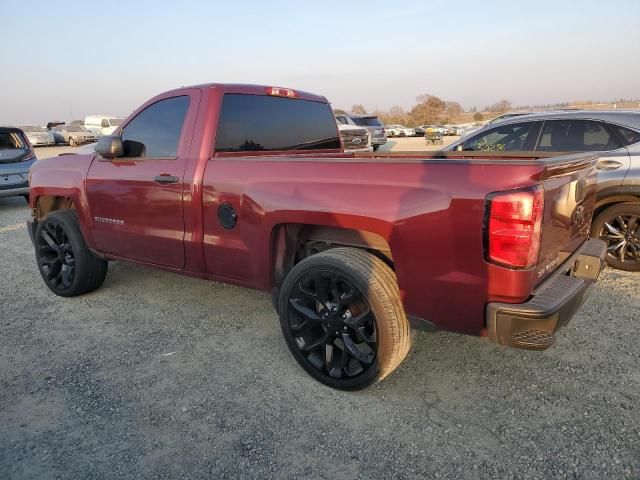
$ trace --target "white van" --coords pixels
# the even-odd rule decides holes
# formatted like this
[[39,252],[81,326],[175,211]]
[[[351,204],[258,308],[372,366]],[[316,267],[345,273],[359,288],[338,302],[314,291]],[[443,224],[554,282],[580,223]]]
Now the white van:
[[117,126],[121,124],[124,119],[113,115],[93,115],[85,117],[84,127],[100,135],[109,135],[113,133]]

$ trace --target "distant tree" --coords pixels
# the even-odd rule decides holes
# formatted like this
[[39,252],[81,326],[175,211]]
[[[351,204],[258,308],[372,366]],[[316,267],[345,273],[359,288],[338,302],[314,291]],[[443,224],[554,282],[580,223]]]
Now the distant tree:
[[482,113],[478,112],[475,112],[473,116],[474,121],[479,121],[477,122],[483,121],[484,117],[483,117]]
[[354,114],[360,115],[364,115],[367,114],[366,110],[363,105],[360,104],[356,104],[352,106],[351,111]]
[[344,110],[336,108],[334,108],[333,111],[334,114],[345,114],[348,113]]
[[456,122],[462,113],[463,109],[459,103],[454,101],[445,101],[445,115],[447,122],[445,123],[452,123]]
[[377,110],[373,113],[382,121],[383,124],[405,124],[407,121],[407,114],[401,106],[395,106],[391,107],[388,111]]
[[512,106],[510,101],[504,99],[485,108],[485,110],[493,112],[502,113],[506,112],[510,110],[511,110]]
[[409,115],[410,119],[409,123],[415,125],[433,124],[441,122],[445,118],[446,103],[437,96],[426,94],[417,96],[416,99],[419,103],[413,107]]

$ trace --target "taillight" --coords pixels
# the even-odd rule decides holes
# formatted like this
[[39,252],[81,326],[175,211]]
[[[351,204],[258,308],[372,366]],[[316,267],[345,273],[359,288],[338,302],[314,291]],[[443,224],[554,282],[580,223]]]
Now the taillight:
[[488,196],[486,202],[486,232],[485,253],[487,261],[515,268],[528,268],[537,264],[539,255],[541,236],[541,224],[544,207],[543,189],[540,187],[523,190],[493,193]]
[[268,95],[285,97],[294,98],[297,96],[295,91],[291,89],[278,87],[266,87],[265,90]]

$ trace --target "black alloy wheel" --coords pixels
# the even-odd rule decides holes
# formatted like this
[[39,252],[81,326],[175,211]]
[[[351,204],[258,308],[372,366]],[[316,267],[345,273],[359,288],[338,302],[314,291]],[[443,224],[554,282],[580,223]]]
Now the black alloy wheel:
[[367,252],[351,248],[333,248],[305,259],[298,263],[285,279],[280,292],[279,305],[280,322],[285,340],[295,359],[315,379],[334,388],[349,390],[362,389],[384,378],[398,367],[407,354],[410,346],[410,328],[402,306],[394,273],[382,260]]
[[60,224],[47,223],[40,231],[37,240],[37,258],[44,278],[48,285],[54,289],[65,288],[69,288],[73,282],[76,264],[73,249],[68,236]]
[[609,265],[615,268],[631,271],[640,271],[640,205],[628,204],[623,204],[609,208],[600,214],[593,223],[594,235],[607,243],[607,253],[606,260]]
[[377,348],[376,327],[371,308],[358,289],[346,279],[335,272],[328,270],[312,270],[300,279],[289,300],[289,328],[299,350],[310,364],[324,374],[337,379],[355,377],[361,374],[371,367],[375,361]]
[[80,231],[75,210],[62,210],[52,212],[43,219],[37,223],[35,234],[35,255],[38,269],[48,288],[59,296],[69,297],[79,295],[93,291],[102,284],[106,276],[108,268],[108,262],[95,256],[87,247]]

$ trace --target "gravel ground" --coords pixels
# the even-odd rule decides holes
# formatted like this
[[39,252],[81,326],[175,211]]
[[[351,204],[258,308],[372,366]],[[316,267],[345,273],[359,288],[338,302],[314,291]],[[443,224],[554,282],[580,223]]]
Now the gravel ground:
[[583,308],[552,349],[539,353],[500,348],[482,339],[444,333],[416,333],[409,358],[390,378],[362,393],[335,392],[315,382],[293,361],[283,341],[267,294],[113,262],[104,286],[95,293],[67,300],[51,294],[40,279],[23,222],[29,211],[22,199],[0,199],[0,295],[0,479],[67,478],[455,478],[640,478],[640,275],[606,270]]

